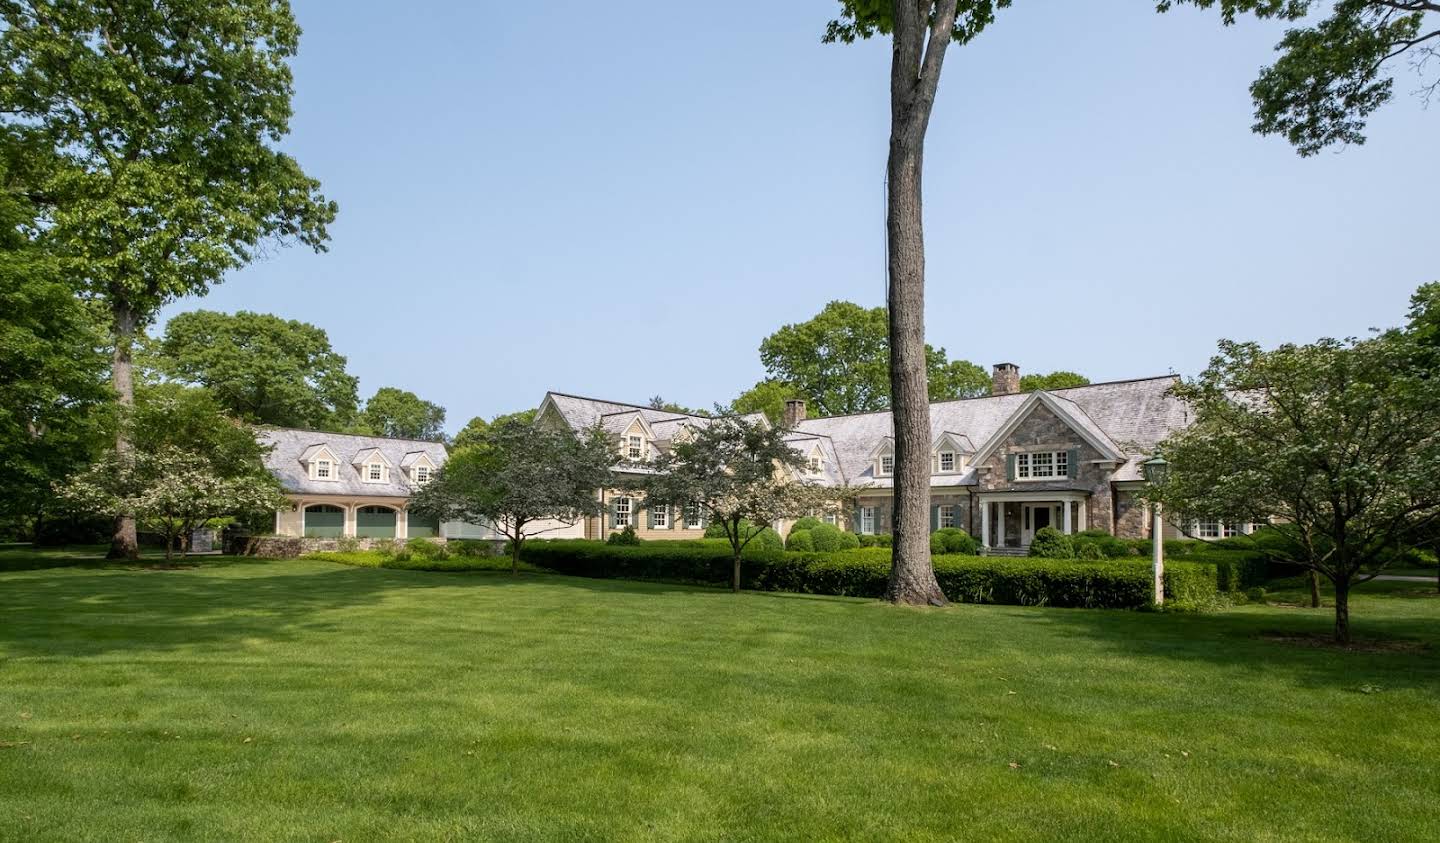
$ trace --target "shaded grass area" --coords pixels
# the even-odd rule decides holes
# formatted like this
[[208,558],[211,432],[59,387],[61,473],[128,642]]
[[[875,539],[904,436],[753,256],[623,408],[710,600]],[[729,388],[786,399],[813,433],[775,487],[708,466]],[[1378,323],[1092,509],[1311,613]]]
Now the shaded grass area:
[[189,569],[70,568],[0,575],[0,839],[80,840],[481,839],[727,840],[902,839],[1437,839],[1440,819],[1428,809],[1440,764],[1433,748],[1440,739],[1440,602],[1367,585],[1353,600],[1357,637],[1419,641],[1424,649],[1362,654],[1292,646],[1265,636],[1329,632],[1329,611],[1253,605],[1202,615],[964,605],[916,611],[848,598],[746,593],[573,577],[364,569],[319,561],[268,562],[220,559]]
[[[417,571],[462,572],[466,571],[507,572],[512,571],[512,562],[509,556],[450,555],[443,559],[419,557],[413,555],[401,558],[374,550],[329,551],[307,554],[304,559],[315,561],[326,561],[361,567]],[[537,572],[541,570],[521,560],[519,567],[520,571]]]

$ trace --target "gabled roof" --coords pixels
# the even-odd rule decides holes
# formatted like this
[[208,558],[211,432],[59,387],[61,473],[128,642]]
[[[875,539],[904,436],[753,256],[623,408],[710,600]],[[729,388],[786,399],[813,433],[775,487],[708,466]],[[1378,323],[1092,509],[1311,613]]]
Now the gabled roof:
[[941,433],[932,444],[932,451],[940,451],[947,447],[961,454],[975,454],[975,448],[969,438],[962,434],[946,431]]
[[378,461],[389,467],[393,467],[394,464],[387,458],[382,450],[378,448],[367,448],[357,452],[351,461],[352,465],[362,465]]
[[299,455],[299,460],[304,463],[314,462],[322,456],[332,461],[338,461],[336,454],[323,443],[317,443],[308,447]]
[[885,453],[894,451],[894,437],[888,435],[881,438],[871,450],[868,455],[871,460],[876,458]]
[[426,463],[433,468],[437,468],[439,464],[435,462],[427,451],[423,450],[418,450],[405,453],[400,462],[401,467],[407,469],[422,462]]
[[1084,440],[1108,459],[1123,463],[1125,456],[1117,445],[1072,401],[1054,396],[1046,391],[1030,392],[1025,401],[993,432],[972,458],[972,462],[979,464],[988,459],[1029,415],[1042,406],[1051,411],[1063,422],[1079,433]]
[[310,494],[406,497],[413,490],[400,472],[391,472],[389,482],[379,483],[364,482],[358,471],[339,470],[334,480],[311,480],[305,463],[324,452],[330,453],[337,463],[357,464],[359,457],[377,452],[391,467],[424,456],[436,469],[445,463],[447,452],[444,443],[271,427],[256,430],[257,441],[269,448],[263,463],[280,481],[285,491],[298,494]]

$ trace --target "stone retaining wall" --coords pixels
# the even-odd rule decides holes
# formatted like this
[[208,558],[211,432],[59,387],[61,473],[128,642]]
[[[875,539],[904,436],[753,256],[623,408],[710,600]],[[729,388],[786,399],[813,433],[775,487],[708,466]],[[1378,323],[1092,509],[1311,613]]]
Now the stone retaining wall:
[[[226,552],[230,554],[275,559],[289,559],[315,552],[333,552],[343,550],[369,550],[382,543],[405,544],[404,540],[377,538],[335,538],[268,536],[238,536],[227,541]],[[432,537],[425,540],[445,545],[448,539],[441,537]]]

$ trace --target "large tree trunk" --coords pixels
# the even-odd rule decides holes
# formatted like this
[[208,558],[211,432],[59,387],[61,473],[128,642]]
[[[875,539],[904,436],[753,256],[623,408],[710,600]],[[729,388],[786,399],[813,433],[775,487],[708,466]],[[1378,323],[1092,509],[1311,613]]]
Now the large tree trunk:
[[1340,644],[1349,644],[1351,640],[1348,600],[1350,587],[1349,578],[1335,580],[1335,595],[1334,599],[1335,607],[1335,622],[1334,637],[1336,642]]
[[733,560],[732,581],[732,592],[738,594],[741,590],[741,577],[742,565],[741,554],[737,551],[734,556]]
[[928,22],[912,0],[895,0],[891,91],[892,121],[887,170],[888,291],[890,366],[895,463],[892,567],[886,597],[894,603],[943,605],[947,602],[934,576],[929,550],[930,426],[924,328],[925,265],[921,195],[924,140],[945,48],[949,42],[955,11],[953,4],[942,3],[935,22]]
[[[132,348],[137,326],[137,319],[133,309],[124,301],[116,301],[112,308],[115,347],[112,356],[112,382],[121,411],[117,420],[115,449],[118,456],[123,459],[132,453],[131,429],[134,394]],[[107,559],[138,559],[138,544],[134,513],[116,513],[114,520],[112,542]]]
[[1312,568],[1309,572],[1309,581],[1311,604],[1311,608],[1319,608],[1321,604],[1320,577],[1319,573]]

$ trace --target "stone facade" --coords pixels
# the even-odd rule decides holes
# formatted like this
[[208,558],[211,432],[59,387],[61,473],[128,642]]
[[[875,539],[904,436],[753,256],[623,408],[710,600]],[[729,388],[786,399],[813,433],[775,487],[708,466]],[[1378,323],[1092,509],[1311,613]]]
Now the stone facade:
[[[1043,405],[1037,404],[1000,447],[983,462],[977,465],[977,491],[993,493],[1015,492],[1036,493],[1051,491],[1064,492],[1081,492],[1088,495],[1086,523],[1077,525],[1077,530],[1096,529],[1113,532],[1111,478],[1115,464],[1094,448],[1068,424]],[[1008,477],[1007,461],[1011,455],[1037,451],[1059,451],[1074,452],[1077,460],[1073,476],[1046,480],[1013,480]],[[1020,514],[1007,510],[1007,536],[1012,528],[1008,519],[1014,517],[1017,531]]]

